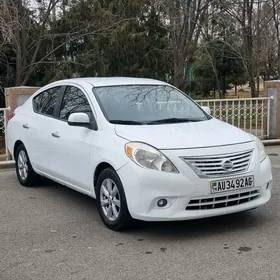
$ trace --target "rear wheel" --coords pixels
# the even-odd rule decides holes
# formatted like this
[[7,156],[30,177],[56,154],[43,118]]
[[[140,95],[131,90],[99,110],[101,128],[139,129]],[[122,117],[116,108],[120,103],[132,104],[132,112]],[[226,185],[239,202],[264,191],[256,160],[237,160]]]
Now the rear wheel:
[[25,146],[22,144],[20,144],[17,149],[15,155],[16,171],[17,177],[21,185],[26,186],[24,187],[33,186],[39,183],[41,176],[36,173],[33,169],[30,162]]
[[126,199],[123,187],[120,179],[117,174],[113,169],[109,168],[102,171],[98,178],[96,188],[96,197],[98,205],[98,210],[101,218],[104,224],[109,228],[116,231],[126,229],[132,226],[134,222],[128,210],[127,205]]

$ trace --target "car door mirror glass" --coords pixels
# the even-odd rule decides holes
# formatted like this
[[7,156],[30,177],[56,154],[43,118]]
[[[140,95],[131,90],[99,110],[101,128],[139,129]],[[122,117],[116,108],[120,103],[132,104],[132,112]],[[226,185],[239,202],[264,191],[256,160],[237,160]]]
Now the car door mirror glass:
[[69,115],[68,120],[68,124],[72,126],[86,126],[86,127],[90,126],[90,122],[89,117],[86,113],[73,113]]

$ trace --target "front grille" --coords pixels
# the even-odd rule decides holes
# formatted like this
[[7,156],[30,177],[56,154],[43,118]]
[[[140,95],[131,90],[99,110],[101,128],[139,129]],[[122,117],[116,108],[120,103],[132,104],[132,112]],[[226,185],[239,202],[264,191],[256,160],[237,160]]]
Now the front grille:
[[[232,154],[228,154],[212,156],[190,157],[182,157],[183,161],[189,165],[200,177],[214,177],[227,176],[232,174],[236,174],[244,172],[248,169],[251,160],[252,154],[252,150],[246,151]],[[231,167],[226,166],[225,163],[230,163]]]
[[260,197],[260,190],[258,189],[256,190],[248,191],[230,195],[225,196],[221,196],[207,197],[191,199],[187,207],[186,206],[186,210],[203,210],[212,209],[223,208],[237,205],[249,202]]

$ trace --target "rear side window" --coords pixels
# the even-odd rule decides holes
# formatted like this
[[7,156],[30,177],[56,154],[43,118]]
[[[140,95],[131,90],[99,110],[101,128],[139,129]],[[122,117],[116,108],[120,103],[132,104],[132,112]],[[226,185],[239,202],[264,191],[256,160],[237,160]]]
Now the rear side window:
[[56,105],[57,99],[61,89],[61,85],[57,87],[51,88],[43,92],[36,96],[33,100],[33,107],[35,112],[49,116],[53,116],[55,107]]
[[89,117],[90,120],[92,120],[93,116],[92,110],[90,105],[86,97],[83,92],[79,89],[73,86],[68,86],[64,94],[60,109],[59,118],[63,120],[68,120],[69,115],[72,113],[87,113]]

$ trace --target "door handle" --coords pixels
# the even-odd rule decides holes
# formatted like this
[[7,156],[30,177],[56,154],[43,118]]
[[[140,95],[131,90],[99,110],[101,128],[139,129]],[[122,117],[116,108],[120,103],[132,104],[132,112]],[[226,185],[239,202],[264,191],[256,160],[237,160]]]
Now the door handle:
[[28,123],[24,124],[23,123],[23,128],[28,129],[29,129],[29,127]]
[[56,138],[60,138],[60,136],[58,132],[54,132],[56,133],[52,133],[51,135]]

